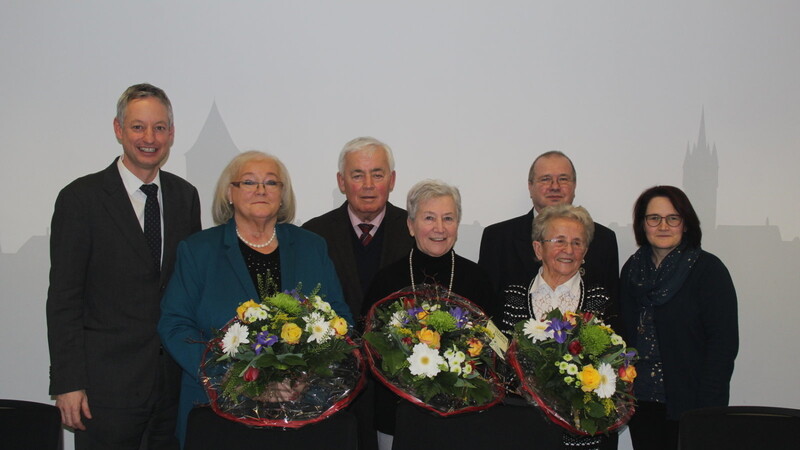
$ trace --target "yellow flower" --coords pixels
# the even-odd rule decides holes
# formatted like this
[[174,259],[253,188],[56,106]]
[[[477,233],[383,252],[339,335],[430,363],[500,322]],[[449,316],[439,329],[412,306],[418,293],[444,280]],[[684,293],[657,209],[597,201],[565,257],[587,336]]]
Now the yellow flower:
[[244,314],[247,310],[252,307],[260,307],[260,305],[253,300],[249,300],[241,304],[236,310],[238,319],[244,323],[250,323],[245,320]]
[[571,311],[566,311],[563,315],[564,319],[574,326],[575,324],[576,326],[576,319],[578,315]]
[[427,323],[427,318],[430,313],[428,311],[424,310],[419,312],[416,315],[416,317],[421,324],[426,325]]
[[479,356],[483,348],[483,344],[478,338],[472,338],[467,341],[469,347],[467,351],[468,354],[473,357]]
[[598,388],[600,384],[601,380],[600,373],[591,365],[586,365],[577,375],[577,377],[580,381],[582,385],[581,388],[584,392],[589,392],[594,390]]
[[619,378],[624,381],[630,383],[636,378],[637,374],[635,367],[633,365],[629,365],[626,367],[620,367],[618,373]]
[[286,343],[291,344],[297,344],[299,341],[302,334],[302,329],[294,323],[285,323],[282,328],[281,333],[281,337]]
[[348,330],[348,325],[346,321],[342,317],[338,317],[338,316],[333,319],[330,322],[331,327],[335,330],[337,335],[342,336],[346,334]]
[[425,344],[432,348],[437,349],[440,347],[440,341],[441,337],[439,333],[426,327],[425,327],[417,332],[417,336],[420,342]]

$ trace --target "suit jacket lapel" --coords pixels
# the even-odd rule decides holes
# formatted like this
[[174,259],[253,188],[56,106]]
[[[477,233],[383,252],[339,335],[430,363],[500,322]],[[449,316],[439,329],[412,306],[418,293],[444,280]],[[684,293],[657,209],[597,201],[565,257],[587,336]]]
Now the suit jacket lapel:
[[152,258],[149,247],[140,224],[133,210],[130,199],[120,176],[115,158],[115,162],[104,171],[103,192],[104,194],[102,200],[104,206],[107,210],[112,221],[120,231],[120,238],[128,242],[142,259],[144,263],[152,264]]
[[[351,224],[347,209],[347,201],[338,209],[336,219],[331,225],[334,229],[333,236],[341,236],[342,238],[336,239],[332,242],[328,242],[329,247],[332,247],[328,254],[337,254],[341,256],[341,261],[337,263],[337,267],[346,274],[341,279],[358,280],[357,266],[355,257],[352,246],[353,245],[351,237],[354,233]],[[361,291],[360,283],[356,282],[353,287],[357,292],[360,298],[363,294]]]
[[[164,234],[162,267],[173,267],[175,260],[177,247],[179,239],[179,220],[189,220],[189,212],[182,209],[184,207],[179,200],[178,190],[171,178],[162,172],[161,177],[163,209]],[[166,273],[167,271],[162,270],[162,277],[164,282],[170,274]]]
[[538,270],[540,263],[536,260],[533,248],[531,235],[532,231],[533,213],[533,208],[525,217],[525,220],[519,222],[519,228],[512,235],[516,237],[514,246],[517,256],[522,263],[526,273],[535,275]]

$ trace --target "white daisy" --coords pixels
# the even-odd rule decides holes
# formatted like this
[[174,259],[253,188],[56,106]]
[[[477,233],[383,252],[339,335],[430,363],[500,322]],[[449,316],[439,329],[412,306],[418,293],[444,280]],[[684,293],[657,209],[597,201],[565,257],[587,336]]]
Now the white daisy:
[[441,370],[439,365],[446,365],[445,361],[436,349],[432,349],[423,343],[418,343],[413,347],[412,354],[406,359],[410,364],[410,373],[417,376],[422,375],[433,379]]
[[525,322],[523,329],[524,334],[534,343],[548,339],[553,337],[553,331],[546,331],[546,328],[550,325],[546,322],[538,321],[534,319],[530,319]]
[[625,346],[625,342],[622,337],[617,334],[613,333],[610,338],[612,345],[621,345]]
[[314,312],[306,318],[306,324],[305,331],[310,333],[307,342],[311,343],[315,341],[320,344],[325,342],[335,335],[335,330],[330,326],[330,322],[320,314],[318,312]]
[[616,389],[616,381],[617,377],[616,372],[608,363],[601,363],[597,369],[600,375],[600,383],[598,387],[595,391],[600,398],[608,398],[612,396]]
[[250,342],[248,338],[249,330],[247,326],[237,322],[234,322],[228,329],[222,340],[223,351],[232,357],[237,354],[239,345],[246,344]]

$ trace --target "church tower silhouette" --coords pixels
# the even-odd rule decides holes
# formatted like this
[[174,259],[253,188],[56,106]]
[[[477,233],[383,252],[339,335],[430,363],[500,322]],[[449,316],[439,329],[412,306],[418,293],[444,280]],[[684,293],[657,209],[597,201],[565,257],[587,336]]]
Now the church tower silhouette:
[[707,142],[703,109],[701,116],[700,129],[696,144],[692,148],[688,142],[683,167],[683,188],[693,205],[700,219],[703,231],[711,231],[716,229],[717,198],[719,166],[716,145],[709,146]]
[[211,206],[217,181],[222,171],[232,158],[240,153],[231,136],[214,102],[204,125],[201,130],[195,143],[185,154],[187,171],[187,178],[198,190],[201,203],[201,216],[203,228],[208,228],[214,225],[211,215]]

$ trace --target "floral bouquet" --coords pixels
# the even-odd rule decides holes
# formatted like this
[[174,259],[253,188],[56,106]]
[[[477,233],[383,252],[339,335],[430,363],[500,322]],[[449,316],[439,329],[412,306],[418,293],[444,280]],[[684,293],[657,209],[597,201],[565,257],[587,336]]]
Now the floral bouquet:
[[454,294],[442,292],[441,288],[424,284],[413,292],[407,288],[377,302],[368,312],[364,340],[370,366],[376,377],[397,395],[417,405],[443,416],[485,409],[499,402],[505,396],[494,370],[494,355],[489,346],[492,336],[486,327],[488,319],[480,309],[468,300]]
[[523,393],[542,410],[552,421],[573,433],[581,435],[594,435],[611,431],[626,423],[634,412],[634,399],[631,393],[636,371],[633,364],[636,354],[635,350],[627,347],[623,339],[591,313],[561,312],[556,308],[542,321],[531,319],[519,322],[515,327],[514,340],[507,355],[521,381]]
[[346,406],[364,386],[364,361],[357,347],[348,336],[348,324],[318,295],[319,285],[309,296],[302,295],[300,286],[295,290],[264,298],[261,304],[250,299],[236,308],[236,316],[220,330],[208,344],[201,369],[201,379],[215,412],[223,417],[250,425],[296,428],[324,419]]

